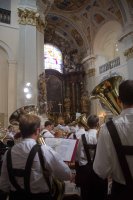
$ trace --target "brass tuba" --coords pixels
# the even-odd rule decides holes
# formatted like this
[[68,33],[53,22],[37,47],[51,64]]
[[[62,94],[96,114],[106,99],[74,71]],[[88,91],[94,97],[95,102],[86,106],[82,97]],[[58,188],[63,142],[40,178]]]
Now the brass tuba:
[[[24,106],[20,108],[13,112],[9,118],[9,120],[10,124],[14,126],[17,125],[19,128],[19,120],[22,115],[27,114],[32,114],[39,115],[38,112],[38,107],[34,105],[26,105],[28,106]],[[44,142],[45,144],[44,139],[41,135],[40,133],[38,140],[36,141],[40,144],[44,144]],[[18,134],[20,135],[19,132]]]
[[87,124],[87,121],[86,114],[83,114],[77,118],[76,121],[76,122],[81,124],[84,128],[88,130],[89,128]]
[[118,89],[120,82],[121,84],[122,78],[121,76],[113,76],[115,77],[110,77],[110,78],[105,80],[95,87],[91,93],[90,98],[91,99],[99,99],[102,105],[104,105],[104,107],[111,111],[114,115],[118,115],[121,111],[121,109],[122,109],[118,99]]

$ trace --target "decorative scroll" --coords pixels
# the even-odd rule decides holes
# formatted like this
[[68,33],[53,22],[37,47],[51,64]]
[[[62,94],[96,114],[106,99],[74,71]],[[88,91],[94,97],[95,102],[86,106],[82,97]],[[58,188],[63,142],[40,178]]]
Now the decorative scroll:
[[133,47],[132,47],[128,49],[124,52],[124,56],[126,56],[127,60],[130,60],[128,59],[133,58]]
[[18,8],[18,14],[19,20],[19,24],[25,25],[29,25],[36,26],[38,31],[43,32],[44,32],[45,24],[45,22],[41,19],[40,14],[36,11],[30,9],[24,8],[26,9],[20,8]]

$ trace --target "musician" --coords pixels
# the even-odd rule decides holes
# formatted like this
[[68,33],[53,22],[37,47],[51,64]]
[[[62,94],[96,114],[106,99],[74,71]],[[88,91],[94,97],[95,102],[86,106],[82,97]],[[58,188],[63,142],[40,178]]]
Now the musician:
[[9,124],[7,132],[7,137],[10,139],[14,139],[15,131],[14,132],[14,128],[11,124],[10,126]]
[[[91,192],[91,185],[90,176],[91,178],[92,165],[96,148],[97,140],[97,131],[99,127],[99,120],[98,116],[94,115],[90,115],[87,120],[87,124],[89,128],[89,129],[84,135],[84,140],[83,139],[83,134],[79,140],[78,149],[77,148],[76,159],[76,177],[75,177],[78,182],[76,183],[81,189],[81,196],[82,200],[84,200],[91,199],[93,195]],[[87,145],[91,144],[94,145],[94,149],[90,150],[87,149],[87,153],[85,150],[84,144],[82,143],[86,143],[84,141],[85,139]]]
[[66,125],[64,119],[60,119],[59,122],[60,123],[56,126],[56,130],[57,129],[61,130],[67,134],[70,133],[70,129],[68,125]]
[[67,138],[72,139],[76,139],[76,132],[77,132],[79,128],[78,125],[76,121],[73,121],[73,122],[69,124],[70,132],[71,133],[69,133]]
[[[88,129],[87,124],[83,119],[83,116],[84,115],[80,116],[77,123],[78,127],[78,129],[75,134],[76,137],[74,138],[79,139],[81,138],[81,135],[86,134],[86,130]],[[86,118],[85,117],[85,119],[86,119]]]
[[[23,139],[19,144],[15,144],[11,149],[11,151],[7,151],[5,154],[2,166],[2,171],[0,179],[0,195],[1,193],[0,199],[5,200],[4,195],[5,193],[9,193],[9,200],[30,200],[28,199],[37,200],[52,200],[50,189],[48,182],[43,172],[46,171],[47,176],[51,183],[52,179],[52,175],[59,179],[63,181],[64,180],[70,180],[71,176],[71,172],[69,168],[63,161],[59,154],[52,150],[49,146],[45,145],[37,145],[36,141],[40,133],[40,119],[38,116],[31,114],[27,114],[20,117],[19,127]],[[46,169],[42,171],[42,166],[40,160],[43,160],[44,165]],[[40,153],[38,152],[42,152],[42,158],[39,157]],[[10,159],[10,152],[12,157]],[[36,153],[34,157],[34,152]]]
[[[96,174],[101,180],[100,183],[108,177],[111,176],[113,180],[111,195],[111,199],[116,200],[116,199],[125,200],[125,199],[132,200],[133,198],[133,151],[130,152],[130,155],[127,155],[123,147],[124,147],[125,144],[125,149],[131,147],[129,148],[133,148],[133,80],[127,80],[122,82],[119,86],[119,98],[121,102],[123,109],[119,116],[113,118],[113,123],[111,121],[111,127],[115,127],[112,125],[114,124],[118,133],[114,133],[114,130],[113,130],[109,132],[109,127],[110,121],[105,124],[104,123],[101,127],[98,142],[96,154],[93,167]],[[116,153],[117,151],[118,142],[116,147],[114,144],[115,144],[117,134],[118,134],[118,138],[119,138],[122,144],[121,158],[118,157],[119,153]],[[95,195],[97,192],[97,196],[99,200],[99,194],[97,188],[98,188],[102,186],[100,185],[102,184],[97,185],[97,180],[96,179],[95,190]],[[120,162],[126,163],[126,170],[124,170],[122,166],[123,164]],[[115,139],[111,138],[113,133],[115,138]],[[131,180],[131,184],[129,184],[129,180]],[[122,161],[124,157],[125,161]],[[128,171],[128,175],[126,174]]]
[[44,138],[48,137],[52,137],[53,139],[54,135],[52,134],[53,128],[53,123],[50,121],[46,121],[44,124],[44,128],[41,132],[41,134]]

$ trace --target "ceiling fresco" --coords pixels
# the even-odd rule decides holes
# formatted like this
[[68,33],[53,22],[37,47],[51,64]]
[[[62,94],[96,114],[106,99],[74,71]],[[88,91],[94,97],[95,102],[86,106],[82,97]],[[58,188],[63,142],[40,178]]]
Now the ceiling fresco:
[[[47,25],[45,29],[45,43],[51,43],[59,47],[63,53],[68,53],[76,50],[79,60],[87,55],[89,49],[90,49],[96,34],[103,24],[111,20],[115,20],[122,24],[122,16],[119,8],[117,5],[115,0],[55,0],[49,11],[48,15],[46,17]],[[133,0],[128,0],[129,4]]]
[[85,4],[89,2],[88,0],[56,0],[54,1],[56,8],[60,9],[64,11],[75,11],[81,9],[85,6]]

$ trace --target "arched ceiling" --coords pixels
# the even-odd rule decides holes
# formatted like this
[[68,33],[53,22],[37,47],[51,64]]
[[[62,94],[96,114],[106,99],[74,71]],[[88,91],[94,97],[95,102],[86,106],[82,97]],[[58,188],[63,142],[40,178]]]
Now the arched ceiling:
[[79,61],[80,61],[80,59],[84,57],[90,49],[90,44],[92,44],[95,36],[97,32],[100,28],[102,25],[111,20],[115,20],[122,24],[122,16],[120,11],[117,5],[115,0],[55,0],[46,18],[47,23],[45,31],[45,43],[50,43],[54,44],[60,48],[64,53],[75,52],[77,52]]

